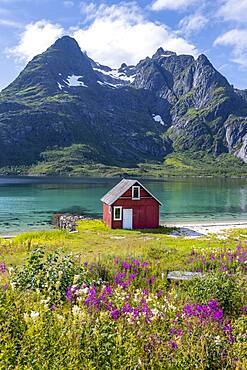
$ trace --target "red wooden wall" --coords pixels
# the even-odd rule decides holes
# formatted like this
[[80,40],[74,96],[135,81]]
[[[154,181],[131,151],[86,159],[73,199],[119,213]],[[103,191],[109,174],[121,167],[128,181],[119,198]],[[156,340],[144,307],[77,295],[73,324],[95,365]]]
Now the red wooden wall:
[[122,221],[113,221],[113,207],[116,206],[122,206],[122,209],[133,209],[133,229],[150,228],[155,228],[159,226],[159,203],[147,192],[141,186],[140,193],[140,200],[132,200],[132,187],[118,199],[111,207],[112,211],[110,214],[109,211],[109,206],[103,203],[103,217],[104,221],[109,227],[114,228],[122,228]]

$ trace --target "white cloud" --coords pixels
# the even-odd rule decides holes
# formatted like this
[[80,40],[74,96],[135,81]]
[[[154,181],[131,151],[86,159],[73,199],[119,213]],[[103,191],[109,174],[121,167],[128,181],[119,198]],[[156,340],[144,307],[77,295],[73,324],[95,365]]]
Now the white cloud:
[[232,48],[233,59],[232,60],[236,63],[245,68],[247,68],[247,29],[233,29],[223,34],[216,39],[214,43],[215,46],[219,45],[228,46]]
[[182,32],[184,32],[187,34],[193,33],[202,29],[208,24],[208,17],[207,19],[204,15],[197,13],[184,17],[179,23],[179,26]]
[[20,28],[23,26],[18,22],[6,19],[1,19],[0,17],[0,26],[15,28]]
[[218,15],[222,16],[226,21],[232,20],[240,22],[244,22],[247,21],[247,0],[224,0],[221,5],[218,12]]
[[199,0],[155,0],[151,7],[153,11],[167,10],[165,9],[172,10],[179,10],[187,7],[198,1]]
[[19,58],[19,59],[28,60],[32,59],[34,56],[44,51],[58,38],[63,34],[64,30],[60,25],[50,23],[44,20],[42,20],[35,23],[31,23],[25,26],[24,32],[20,35],[20,40],[17,46],[11,49],[9,49],[9,53]]
[[110,5],[112,6],[101,5],[97,8],[91,3],[86,9],[86,16],[91,19],[89,26],[75,31],[73,35],[81,46],[82,50],[86,50],[93,59],[101,63],[116,67],[123,62],[130,64],[134,64],[148,55],[151,56],[156,50],[160,46],[166,49],[172,50],[178,53],[184,53],[197,55],[197,51],[194,45],[180,37],[164,25],[147,20],[138,6],[134,3],[123,3],[119,5]]
[[[100,63],[109,65],[113,67],[118,67],[121,63],[136,64],[139,60],[151,55],[160,47],[177,52],[179,54],[191,54],[195,56],[198,54],[196,47],[165,25],[147,20],[141,8],[134,2],[110,5],[102,4],[98,7],[92,3],[87,3],[81,10],[87,19],[87,23],[82,23],[81,28],[72,27],[68,30],[68,34],[75,37],[83,51],[87,51],[88,55]],[[58,38],[62,36],[65,32],[63,28],[58,24],[53,24],[42,20],[35,23],[31,23],[25,26],[25,30],[20,36],[20,42],[13,48],[8,50],[10,54],[24,60],[29,60],[34,56],[46,50]]]
[[67,1],[63,1],[63,3],[66,8],[70,8],[74,6],[74,2],[70,0],[65,0]]

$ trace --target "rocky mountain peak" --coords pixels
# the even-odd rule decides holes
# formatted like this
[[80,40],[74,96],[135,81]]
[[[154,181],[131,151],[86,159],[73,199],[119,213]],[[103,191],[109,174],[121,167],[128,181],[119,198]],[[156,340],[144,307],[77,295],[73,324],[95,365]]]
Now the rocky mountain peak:
[[159,48],[158,48],[156,52],[153,56],[152,58],[155,59],[161,57],[165,57],[176,56],[177,54],[175,52],[167,50],[165,50],[161,47]]
[[50,48],[51,49],[59,49],[65,52],[73,53],[74,52],[81,53],[81,49],[80,49],[79,45],[75,39],[69,36],[64,36],[55,41],[57,42],[55,42]]
[[205,54],[200,54],[197,59],[197,63],[203,65],[210,65],[210,66],[212,65],[209,60],[206,56]]

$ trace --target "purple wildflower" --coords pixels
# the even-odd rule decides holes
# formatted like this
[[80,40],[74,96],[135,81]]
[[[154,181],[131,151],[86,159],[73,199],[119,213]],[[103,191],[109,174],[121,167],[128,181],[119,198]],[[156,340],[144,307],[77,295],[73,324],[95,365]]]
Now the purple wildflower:
[[105,288],[103,294],[106,295],[111,296],[112,294],[112,288],[108,286],[106,287]]
[[131,268],[131,264],[124,260],[122,263],[122,268],[125,268],[123,269],[129,270]]
[[227,323],[226,325],[225,323],[224,330],[225,334],[228,336],[228,339],[231,344],[233,344],[235,340],[233,336],[232,330],[232,326],[231,323]]
[[115,283],[119,285],[121,284],[119,283],[122,283],[124,278],[126,277],[126,273],[124,272],[119,272],[115,275],[114,279]]
[[172,340],[171,339],[168,343],[170,347],[170,348],[174,350],[178,348],[178,346],[176,342]]
[[243,314],[247,316],[247,306],[243,306],[242,308]]
[[141,264],[142,269],[143,268],[147,268],[149,264],[149,262],[145,261]]
[[121,310],[123,313],[131,313],[133,312],[133,308],[128,302],[124,304]]
[[7,272],[7,268],[6,264],[2,261],[1,263],[0,261],[0,273],[4,273]]
[[183,311],[184,314],[189,317],[193,316],[198,317],[201,322],[209,320],[210,321],[221,321],[223,318],[223,310],[218,306],[218,302],[216,300],[212,299],[213,300],[209,301],[207,305],[205,305],[193,304],[184,306]]
[[140,264],[140,263],[137,259],[133,259],[132,262],[135,266],[139,266]]
[[73,295],[72,292],[72,288],[73,287],[69,286],[66,291],[66,300],[70,302],[72,302]]
[[118,309],[115,309],[111,311],[111,315],[112,319],[116,321],[116,319],[117,321],[120,315],[120,313]]
[[153,275],[152,277],[147,279],[148,284],[150,285],[154,284],[155,278]]
[[158,291],[156,294],[157,298],[159,298],[163,296],[164,295],[164,291],[162,290]]

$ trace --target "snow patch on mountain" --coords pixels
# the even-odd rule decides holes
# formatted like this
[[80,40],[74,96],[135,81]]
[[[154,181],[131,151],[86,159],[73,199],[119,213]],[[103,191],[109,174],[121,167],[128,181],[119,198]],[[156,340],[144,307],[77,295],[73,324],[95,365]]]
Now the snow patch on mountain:
[[158,123],[159,123],[164,126],[165,124],[161,116],[160,115],[152,114],[153,120]]
[[84,76],[80,76],[72,75],[67,77],[66,81],[68,81],[68,86],[71,87],[78,87],[76,86],[89,87],[82,81],[78,81]]
[[[67,78],[62,80],[62,83],[58,82],[57,83],[60,90],[62,90],[66,87],[88,87],[84,82],[79,80],[80,78],[81,80],[83,76],[71,75],[70,74]],[[61,76],[61,73],[59,73],[59,76]]]
[[109,83],[107,82],[103,82],[98,80],[97,83],[102,86],[107,86],[113,88],[117,88],[118,86],[119,85]]
[[122,71],[117,70],[119,69],[113,69],[107,70],[100,68],[93,68],[95,72],[99,74],[99,75],[103,75],[102,78],[106,77],[105,81],[104,82],[109,85],[115,86],[116,87],[120,87],[124,85],[130,84],[130,83],[134,82],[135,78],[135,74],[129,75],[129,76],[125,73]]

